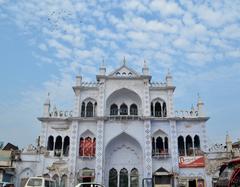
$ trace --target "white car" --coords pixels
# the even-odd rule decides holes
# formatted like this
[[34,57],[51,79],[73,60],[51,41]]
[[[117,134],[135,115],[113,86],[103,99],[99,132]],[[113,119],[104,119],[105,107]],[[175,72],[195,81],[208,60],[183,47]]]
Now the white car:
[[104,185],[92,182],[87,182],[85,183],[80,183],[75,186],[76,187],[104,187]]

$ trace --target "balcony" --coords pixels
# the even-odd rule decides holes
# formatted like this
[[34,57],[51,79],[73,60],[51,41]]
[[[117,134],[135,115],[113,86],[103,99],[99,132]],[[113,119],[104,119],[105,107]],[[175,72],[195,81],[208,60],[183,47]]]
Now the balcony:
[[171,157],[171,156],[168,151],[169,150],[160,150],[159,152],[157,151],[152,153],[152,158],[158,159],[162,159]]
[[199,148],[190,148],[186,150],[186,154],[185,155],[185,150],[183,149],[179,149],[179,156],[203,156],[204,154],[204,152]]

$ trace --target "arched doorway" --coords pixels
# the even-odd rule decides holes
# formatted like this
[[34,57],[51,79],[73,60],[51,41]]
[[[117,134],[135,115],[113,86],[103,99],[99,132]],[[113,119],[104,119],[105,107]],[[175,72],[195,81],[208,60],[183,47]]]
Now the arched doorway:
[[[133,187],[137,184],[141,184],[143,169],[142,167],[143,163],[143,152],[141,147],[137,140],[131,136],[126,133],[122,133],[110,141],[107,145],[105,151],[105,170],[106,168],[105,177],[105,184],[115,184],[112,186],[116,187],[123,186],[125,186],[125,184],[132,184]],[[115,175],[117,174],[118,178]],[[132,177],[129,176],[132,174]],[[117,186],[116,186],[116,182],[117,182]],[[128,175],[125,174],[128,173]]]

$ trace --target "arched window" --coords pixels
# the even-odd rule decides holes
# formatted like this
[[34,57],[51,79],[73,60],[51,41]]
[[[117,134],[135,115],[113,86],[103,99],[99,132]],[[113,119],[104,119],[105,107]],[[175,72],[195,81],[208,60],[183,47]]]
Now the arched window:
[[194,138],[194,149],[195,155],[201,155],[202,153],[202,151],[200,149],[200,139],[198,135],[195,135]]
[[92,156],[95,156],[96,152],[96,138],[93,138],[93,142],[92,149],[93,149]]
[[130,179],[130,187],[138,187],[139,185],[139,177],[138,170],[135,168],[131,170]]
[[194,148],[200,149],[200,139],[198,135],[195,135],[194,138]]
[[81,136],[80,140],[79,151],[79,156],[84,156],[84,140]]
[[127,105],[123,103],[120,107],[120,115],[128,115],[128,109]]
[[136,104],[132,104],[130,107],[130,115],[138,115],[138,109]]
[[112,168],[109,172],[109,187],[117,187],[118,185],[118,174],[116,169]]
[[122,76],[126,76],[126,72],[124,72],[123,71]]
[[64,139],[63,151],[63,155],[66,156],[70,155],[69,154],[69,152],[70,140],[68,136],[67,135]]
[[116,104],[112,104],[110,108],[110,115],[118,115],[118,106]]
[[61,136],[57,136],[55,144],[55,154],[54,152],[55,156],[61,157],[59,156],[61,156],[62,144],[62,137]]
[[186,138],[186,146],[187,156],[192,156],[193,154],[193,144],[192,139],[190,135],[189,134]]
[[67,187],[67,175],[63,175],[61,178],[60,187]]
[[85,117],[85,102],[82,102],[81,111],[81,117]]
[[56,187],[59,187],[60,183],[59,185],[59,176],[56,174],[51,178],[56,181]]
[[184,156],[185,154],[185,149],[184,140],[183,136],[179,136],[178,139],[178,150],[179,156]]
[[84,156],[92,156],[92,139],[90,137],[86,137],[84,141]]
[[151,116],[155,116],[154,115],[153,107],[154,109],[153,104],[154,103],[151,103]]
[[159,136],[156,140],[156,147],[157,153],[162,153],[163,151],[163,139],[160,137]]
[[93,106],[92,102],[89,101],[87,104],[86,111],[86,117],[93,117]]
[[152,141],[152,155],[155,155],[156,150],[155,139],[153,136]]
[[163,102],[163,109],[162,114],[163,112],[163,117],[167,117],[167,111],[166,104],[167,103]]
[[120,170],[120,183],[119,187],[127,187],[128,185],[128,173],[127,169],[124,168]]
[[165,152],[168,153],[168,138],[166,137],[165,136],[164,141]]
[[132,72],[129,72],[128,75],[131,76],[132,76]]
[[54,140],[53,136],[49,136],[48,139],[47,150],[53,151],[51,150],[53,150]]
[[155,105],[155,117],[162,117],[161,106],[162,105],[158,102],[156,102]]

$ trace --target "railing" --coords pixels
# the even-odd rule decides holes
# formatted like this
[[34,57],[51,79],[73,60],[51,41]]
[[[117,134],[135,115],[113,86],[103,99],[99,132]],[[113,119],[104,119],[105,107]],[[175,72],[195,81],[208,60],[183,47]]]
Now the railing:
[[191,118],[198,117],[198,111],[191,110],[189,111],[179,110],[181,111],[175,111],[175,117],[179,117],[183,118],[184,117],[189,118],[193,117]]
[[108,116],[108,119],[113,120],[135,120],[140,119],[140,116],[136,115],[112,115]]
[[95,82],[82,82],[81,85],[83,87],[98,87],[99,83]]
[[63,118],[72,117],[73,115],[73,111],[69,111],[57,110],[57,109],[55,106],[51,112],[49,112],[49,117],[56,118]]
[[95,116],[94,112],[90,111],[86,111],[88,112],[81,112],[81,117],[95,117]]
[[179,153],[179,156],[200,156],[204,155],[204,153],[201,149],[197,148],[190,148],[186,150],[186,154],[185,155],[185,150],[181,149],[180,149],[178,153]]
[[155,153],[153,150],[152,155],[152,157],[155,158],[159,159],[162,158],[166,158],[170,157],[170,155],[168,151],[169,150],[161,150],[158,152],[156,151]]
[[166,83],[158,82],[151,82],[150,85],[150,87],[162,87],[166,86]]

